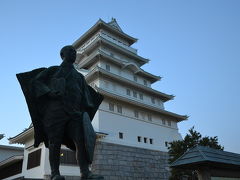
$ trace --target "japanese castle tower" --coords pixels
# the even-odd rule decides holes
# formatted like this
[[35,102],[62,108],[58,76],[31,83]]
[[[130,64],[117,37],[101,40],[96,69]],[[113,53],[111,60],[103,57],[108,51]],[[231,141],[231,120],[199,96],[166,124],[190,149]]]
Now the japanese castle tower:
[[[77,58],[75,64],[75,68],[84,75],[87,82],[97,91],[105,97],[94,118],[92,124],[98,136],[95,153],[95,159],[91,168],[96,172],[103,175],[108,179],[121,179],[124,177],[131,179],[147,178],[148,179],[168,179],[169,174],[167,154],[167,143],[172,141],[181,139],[178,129],[177,123],[186,119],[187,117],[165,110],[164,105],[165,102],[173,99],[173,96],[153,89],[151,85],[161,79],[160,77],[152,74],[143,70],[141,66],[149,62],[149,60],[137,54],[137,50],[131,47],[137,40],[122,31],[116,20],[112,19],[108,24],[101,19],[78,39],[73,44],[77,51]],[[1,171],[1,164],[6,165],[12,162],[22,162],[19,168],[19,173],[11,177],[35,178],[47,179],[50,174],[50,168],[48,160],[48,149],[42,144],[37,148],[33,148],[33,127],[31,126],[23,132],[9,139],[10,143],[17,143],[25,145],[24,154],[5,162],[0,162],[0,173]],[[79,176],[79,170],[70,153],[65,147],[63,147],[60,171],[64,176],[73,178]]]
[[166,143],[171,141],[181,139],[177,125],[178,122],[186,119],[186,117],[164,110],[164,102],[173,99],[173,96],[158,91],[151,88],[151,84],[161,79],[160,77],[152,74],[141,69],[141,66],[149,62],[149,60],[137,54],[137,50],[130,46],[138,40],[124,33],[114,18],[110,23],[106,23],[100,20],[73,44],[77,50],[78,54],[76,63],[79,70],[83,69],[87,71],[84,72],[87,82],[100,93],[104,95],[105,98],[98,111],[93,122],[93,126],[97,132],[102,132],[107,134],[103,141],[108,142],[164,151],[167,151]]

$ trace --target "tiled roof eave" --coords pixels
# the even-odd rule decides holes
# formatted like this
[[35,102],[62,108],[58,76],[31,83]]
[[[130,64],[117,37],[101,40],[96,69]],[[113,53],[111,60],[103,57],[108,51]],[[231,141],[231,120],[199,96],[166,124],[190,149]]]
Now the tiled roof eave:
[[8,139],[10,144],[16,144],[14,143],[23,144],[25,143],[25,139],[30,136],[35,132],[33,132],[34,130],[32,125],[31,127],[27,128],[27,129],[20,133],[15,136]]

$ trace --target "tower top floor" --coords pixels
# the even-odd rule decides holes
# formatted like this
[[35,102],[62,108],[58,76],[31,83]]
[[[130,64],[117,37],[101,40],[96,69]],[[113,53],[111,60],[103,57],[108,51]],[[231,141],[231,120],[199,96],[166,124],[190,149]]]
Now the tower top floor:
[[97,32],[101,29],[105,30],[114,35],[120,37],[120,38],[125,40],[127,46],[130,46],[136,42],[137,42],[137,39],[123,32],[119,25],[118,24],[115,18],[111,18],[113,19],[108,23],[105,22],[101,19],[100,19],[85,33],[78,39],[73,43],[73,46],[76,48],[80,47],[86,40],[90,38]]

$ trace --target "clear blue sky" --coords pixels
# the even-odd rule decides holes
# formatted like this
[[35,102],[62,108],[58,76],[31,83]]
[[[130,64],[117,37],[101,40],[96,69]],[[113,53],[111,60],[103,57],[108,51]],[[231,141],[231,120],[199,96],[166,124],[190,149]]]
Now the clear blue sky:
[[225,146],[225,150],[240,153],[239,133],[240,123],[239,113],[240,109],[240,87],[239,83],[240,73],[240,1],[228,0],[203,0],[199,1],[173,0],[117,0],[91,0],[87,1],[73,0],[43,0],[39,1],[25,0],[0,0],[0,63],[1,69],[0,73],[1,91],[0,98],[1,102],[0,106],[1,124],[0,133],[4,133],[8,137],[1,140],[1,144],[8,144],[7,138],[14,136],[30,125],[30,119],[27,107],[19,85],[15,77],[16,73],[27,71],[39,67],[55,65],[60,63],[59,51],[63,45],[71,44],[93,25],[100,18],[107,22],[114,16],[124,32],[140,40],[132,46],[138,49],[138,54],[151,60],[149,64],[142,66],[145,70],[164,78],[152,86],[156,89],[169,94],[176,95],[175,99],[165,104],[167,110],[181,114],[186,114],[190,116],[189,120],[179,123],[179,130],[184,137],[188,130],[193,126],[204,135],[213,136],[218,136],[220,143]]

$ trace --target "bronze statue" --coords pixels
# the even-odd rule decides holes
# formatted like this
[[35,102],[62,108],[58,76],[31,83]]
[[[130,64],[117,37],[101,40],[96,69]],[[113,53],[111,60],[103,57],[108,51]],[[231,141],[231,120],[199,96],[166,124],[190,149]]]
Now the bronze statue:
[[64,177],[60,175],[59,169],[60,153],[61,144],[65,145],[72,150],[76,151],[76,158],[80,167],[81,175],[81,179],[103,179],[102,176],[93,174],[89,169],[89,165],[92,163],[95,143],[96,139],[96,135],[91,124],[91,121],[103,99],[103,96],[98,93],[86,83],[84,76],[75,69],[73,65],[76,58],[76,51],[73,46],[64,46],[61,51],[60,54],[63,61],[60,66],[54,66],[47,68],[40,68],[29,72],[17,74],[17,77],[19,81],[26,99],[31,117],[34,128],[34,140],[35,138],[34,146],[37,147],[42,141],[49,150],[49,158],[51,169],[51,180],[64,180]]

